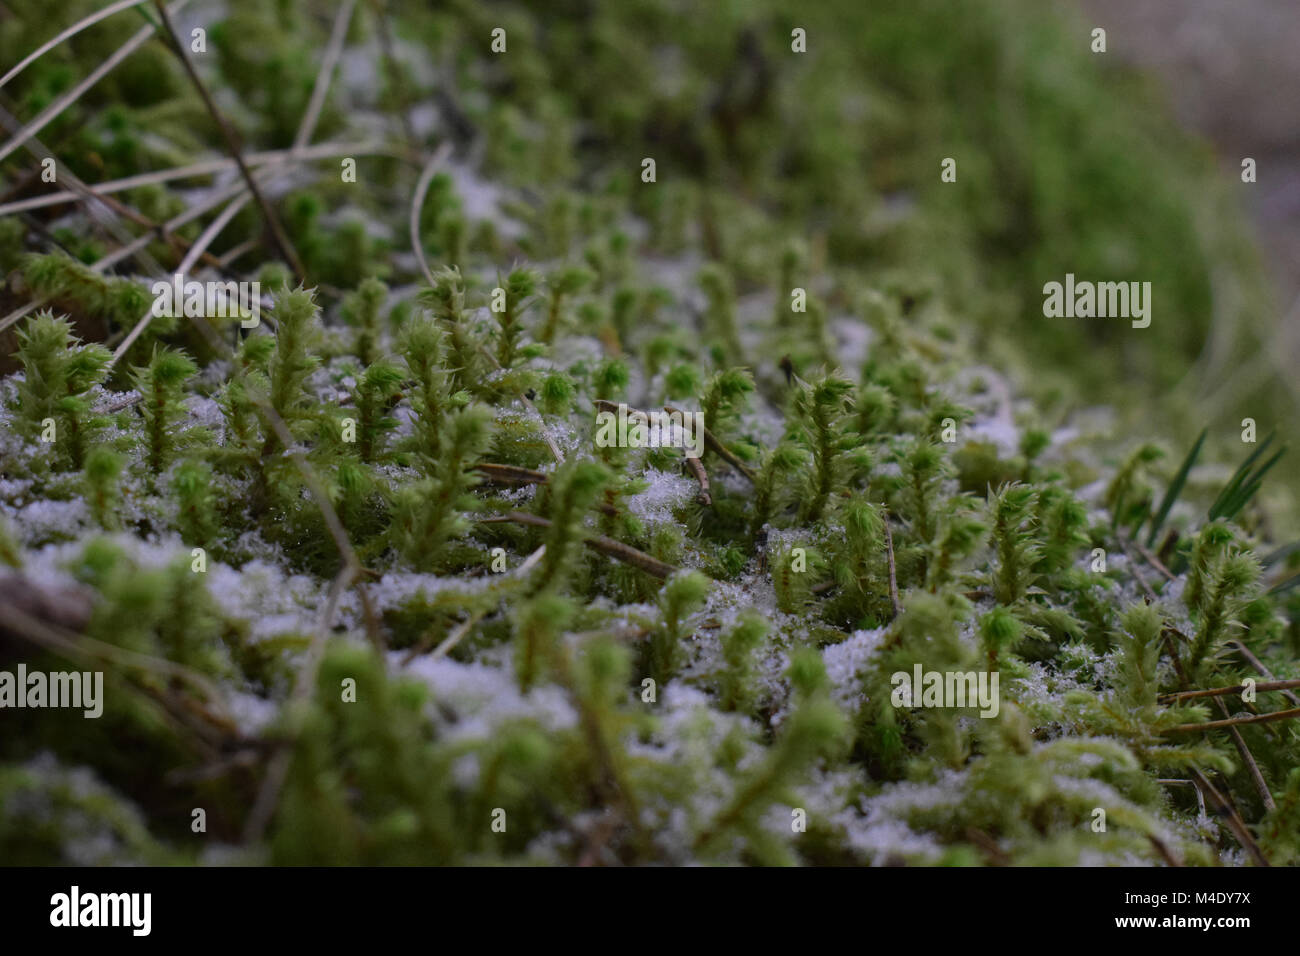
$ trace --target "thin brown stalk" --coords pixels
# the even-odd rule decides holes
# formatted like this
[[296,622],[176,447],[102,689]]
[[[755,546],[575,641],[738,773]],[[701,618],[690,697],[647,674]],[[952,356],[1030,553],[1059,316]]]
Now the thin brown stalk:
[[1160,559],[1138,541],[1136,540],[1131,542],[1148,564],[1162,575],[1166,580],[1171,581],[1176,580],[1176,576],[1160,561]]
[[1188,732],[1220,729],[1251,724],[1266,723],[1300,716],[1300,707],[1287,710],[1212,721],[1177,725],[1166,729],[1163,733]]
[[712,502],[708,477],[702,463],[698,458],[687,455],[685,461],[688,468],[694,476],[700,488],[698,499],[701,504],[706,507],[711,506]]
[[[618,413],[620,406],[619,404],[605,399],[595,399],[593,404],[598,411],[614,413]],[[647,422],[649,417],[647,413],[639,409],[628,406],[624,406],[627,414],[629,418],[635,418]]]
[[1171,628],[1163,628],[1161,634],[1165,642],[1166,649],[1174,668],[1179,681],[1179,685],[1186,688],[1189,682],[1188,676],[1183,666],[1180,654],[1174,640],[1175,635],[1181,638],[1187,644],[1187,638]]
[[[1161,695],[1160,702],[1166,704],[1181,700],[1239,694],[1247,690],[1249,685],[1239,684],[1234,686],[1175,692]],[[1257,691],[1270,691],[1300,688],[1300,679],[1258,682],[1253,685],[1253,689]]]
[[165,29],[173,51],[178,58],[212,118],[220,130],[231,154],[254,200],[257,204],[279,250],[300,282],[307,282],[306,272],[296,250],[260,189],[243,157],[238,135],[230,121],[219,109],[186,53],[178,37],[163,0],[153,0]]
[[[82,184],[89,197],[99,201],[121,217],[130,221],[158,235],[174,249],[189,251],[191,244],[182,237],[174,233],[113,197],[100,196],[90,187]],[[126,244],[131,248],[133,254],[147,246],[147,241],[143,242],[138,238]],[[205,252],[199,258],[207,264],[214,266],[218,264],[218,260]],[[153,263],[150,256],[145,262]]]
[[11,604],[5,611],[8,630],[39,646],[70,660],[94,659],[128,669],[143,670],[172,679],[179,679],[193,686],[201,695],[218,708],[223,708],[222,697],[216,686],[203,674],[169,660],[115,646],[84,635],[74,633],[40,619]]
[[[210,243],[215,240],[221,231],[246,203],[250,197],[246,194],[231,202],[209,225],[195,242],[176,271],[186,273]],[[107,367],[112,368],[126,353],[153,320],[153,310],[151,306],[115,350]]]
[[0,79],[0,89],[5,86],[28,66],[49,51],[68,39],[98,22],[126,9],[141,5],[149,0],[116,0],[118,1],[89,15],[61,32],[28,55]]
[[258,240],[254,239],[249,239],[234,246],[222,254],[219,258],[222,269],[226,269],[249,252],[256,248],[258,244]]
[[544,485],[548,483],[550,477],[543,472],[512,465],[492,463],[479,463],[474,466],[475,470],[481,472],[490,480],[498,483],[524,485]]
[[1179,867],[1183,866],[1166,843],[1155,835],[1156,834],[1147,834],[1149,840],[1157,852],[1168,866],[1173,867]]
[[[133,238],[117,220],[121,218],[143,217],[114,200],[100,196],[69,169],[61,166],[62,176],[76,194],[87,203],[87,213],[98,222],[120,242],[127,245]],[[23,143],[24,148],[39,160],[54,159],[53,154],[32,134]],[[146,251],[139,257],[150,271],[161,271],[161,267]],[[16,124],[16,120],[6,109],[0,108],[0,120],[9,125]],[[53,242],[53,238],[38,224],[33,227]],[[105,218],[103,211],[111,214]],[[151,226],[152,221],[145,219]]]
[[[165,223],[155,223],[145,217],[140,217],[141,223],[149,230],[89,266],[92,271],[101,272],[134,254],[160,235],[168,243],[187,253],[194,244],[176,234],[175,230],[205,214],[217,206],[234,198],[246,189],[241,183],[211,195]],[[222,265],[222,261],[204,252],[200,258],[205,263],[217,267]],[[124,206],[123,211],[135,212]]]
[[[1237,651],[1257,673],[1271,681],[1275,680],[1275,676],[1253,653],[1243,642],[1236,640],[1229,640],[1228,644],[1233,646]],[[1300,697],[1287,690],[1282,693],[1293,705],[1300,706]]]
[[1128,542],[1122,537],[1118,537],[1119,542],[1129,560],[1129,566],[1134,578],[1142,589],[1149,603],[1154,603],[1159,599],[1148,583],[1139,568],[1128,546]]
[[[51,104],[36,117],[25,125],[0,148],[0,160],[6,158],[23,145],[80,98],[90,88],[149,40],[154,32],[153,25],[145,25],[78,84]],[[174,6],[177,11],[187,4],[189,0],[177,0]]]
[[[494,463],[479,463],[473,467],[486,477],[488,481],[499,484],[518,485],[549,485],[549,476],[545,473],[517,466]],[[594,507],[603,513],[615,517],[620,514],[618,509],[607,503],[598,503]]]
[[6,316],[0,322],[0,334],[16,323],[29,313],[39,308],[50,301],[50,297],[44,297],[32,301],[16,309]]
[[[719,456],[742,475],[752,484],[756,483],[756,476],[746,463],[726,446],[708,429],[706,424],[704,428],[705,447]],[[671,413],[685,414],[672,406],[665,405],[665,411]]]
[[17,196],[22,195],[39,181],[40,175],[39,171],[33,168],[26,171],[0,194],[0,202],[7,203]]
[[[602,535],[586,535],[583,542],[593,550],[642,570],[661,580],[665,579],[681,569],[657,559],[633,547]],[[477,519],[481,523],[512,522],[542,528],[551,528],[551,520],[525,512],[514,511],[506,514]]]
[[1270,866],[1269,862],[1249,832],[1236,810],[1219,792],[1205,774],[1194,765],[1191,770],[1199,792],[1209,797],[1211,801],[1222,814],[1229,828],[1242,846],[1259,866]]
[[355,5],[355,0],[343,0],[333,24],[325,55],[315,81],[307,109],[297,131],[291,152],[297,153],[307,145],[314,131],[324,105],[330,81],[339,59]]
[[891,601],[895,618],[902,613],[902,607],[898,589],[895,556],[892,535],[887,514],[885,514],[883,524],[886,542],[889,585]]
[[135,405],[142,401],[143,397],[139,392],[132,392],[124,397],[113,402],[101,408],[96,409],[97,414],[109,415],[114,414],[127,408]]
[[[1275,809],[1276,805],[1256,761],[1245,740],[1235,725],[1227,728],[1236,748],[1246,767],[1248,772],[1266,810],[1270,811]],[[1230,717],[1228,709],[1222,698],[1215,698],[1214,702],[1225,719]]]
[[[323,144],[304,148],[295,153],[291,150],[268,151],[244,154],[244,161],[251,168],[288,165],[291,161],[307,162],[344,156],[371,155],[389,155],[405,160],[405,154],[378,141],[348,144]],[[145,186],[162,184],[178,180],[204,177],[236,168],[236,161],[230,158],[220,158],[175,168],[130,176],[97,184],[93,188],[98,196],[102,196]],[[72,190],[61,190],[0,205],[0,216],[79,201],[83,196]]]
[[425,164],[419,177],[413,198],[409,218],[409,235],[413,250],[425,279],[432,288],[436,284],[420,238],[419,225],[420,216],[427,193],[433,177],[450,154],[451,148],[450,143],[444,143]]

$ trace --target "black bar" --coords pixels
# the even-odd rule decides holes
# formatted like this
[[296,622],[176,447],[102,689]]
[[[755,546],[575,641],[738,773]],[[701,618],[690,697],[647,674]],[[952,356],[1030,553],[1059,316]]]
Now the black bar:
[[[846,933],[864,943],[897,932],[927,946],[946,941],[1044,940],[1126,939],[1147,944],[1165,939],[1233,944],[1251,933],[1284,933],[1293,916],[1294,881],[1289,871],[1246,868],[1228,870],[987,868],[982,870],[885,868],[860,870],[665,869],[540,871],[532,868],[380,869],[210,868],[0,869],[0,922],[9,941],[40,936],[101,940],[224,943],[292,939],[296,944],[410,938],[447,943],[454,939],[500,942],[504,933],[535,933],[528,945],[543,945],[552,933],[587,935],[606,923],[628,939],[722,933],[731,938],[795,931],[810,937]],[[136,936],[132,927],[52,927],[56,893],[70,896],[75,885],[82,905],[90,894],[149,894],[149,935]],[[1152,923],[1120,925],[1135,919]]]

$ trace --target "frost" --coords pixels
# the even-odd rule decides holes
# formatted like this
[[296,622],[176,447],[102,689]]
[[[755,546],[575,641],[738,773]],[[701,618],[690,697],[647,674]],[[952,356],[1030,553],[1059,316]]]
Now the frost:
[[959,806],[966,797],[965,775],[950,770],[942,772],[934,783],[900,783],[887,786],[879,793],[861,801],[862,817],[847,807],[835,819],[844,829],[849,845],[878,865],[888,862],[895,856],[921,863],[934,862],[943,852],[942,847],[931,834],[915,831],[910,822],[912,815]]
[[207,578],[209,591],[228,616],[248,623],[250,638],[256,641],[288,634],[309,634],[315,631],[318,607],[326,600],[327,586],[304,574],[286,575],[278,566],[256,559],[237,570],[220,563],[210,563]]
[[89,511],[84,501],[62,501],[46,499],[32,502],[13,512],[12,516],[22,539],[33,546],[52,541],[77,537],[89,520]]
[[[507,724],[518,720],[533,720],[544,730],[560,731],[575,727],[578,717],[562,689],[554,685],[534,687],[527,695],[521,694],[515,676],[507,669],[479,663],[463,664],[444,657],[435,659],[427,655],[416,658],[401,671],[404,675],[420,680],[431,689],[436,706],[430,711],[442,727],[442,733],[447,741],[487,741]],[[405,653],[393,652],[389,657],[390,664],[396,669]],[[456,718],[449,722],[442,716],[444,707]]]
[[225,418],[219,405],[215,400],[202,396],[190,396],[185,403],[188,414],[188,424],[192,426],[199,426],[208,429],[213,435],[218,444],[224,444],[225,438]]
[[694,480],[679,473],[667,472],[649,469],[641,477],[649,483],[645,490],[627,497],[625,501],[630,512],[648,524],[654,524],[674,521],[676,512],[688,506],[695,498],[698,486]]
[[879,651],[887,633],[887,628],[881,627],[869,631],[858,630],[845,640],[824,649],[823,656],[828,676],[834,687],[834,699],[844,709],[851,712],[856,711],[865,700],[860,685],[861,676],[868,665]]
[[[379,581],[367,585],[367,593],[377,609],[382,610],[400,607],[415,599],[427,601],[442,593],[471,594],[492,586],[492,578],[469,579],[458,577],[442,577],[432,574],[390,571],[382,576]],[[354,596],[340,603],[342,607],[354,608]]]

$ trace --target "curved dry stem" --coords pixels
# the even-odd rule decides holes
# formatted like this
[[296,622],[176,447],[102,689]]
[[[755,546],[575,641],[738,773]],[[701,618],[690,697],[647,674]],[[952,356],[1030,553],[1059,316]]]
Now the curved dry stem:
[[122,667],[148,671],[165,677],[178,679],[190,684],[225,714],[220,691],[204,674],[169,660],[115,646],[96,639],[70,632],[32,616],[17,607],[10,606],[7,610],[7,624],[25,639],[63,657],[71,659],[90,658]]
[[277,247],[301,283],[306,281],[306,271],[295,248],[260,189],[249,168],[243,159],[238,135],[228,118],[221,112],[188,56],[177,34],[166,5],[160,0],[153,0],[173,52],[180,61],[187,75],[219,129],[236,164],[271,233]]
[[0,79],[0,89],[4,86],[40,57],[66,40],[95,24],[117,13],[148,2],[148,0],[118,0],[118,1],[84,18],[66,29],[39,47],[14,67]]
[[[229,222],[252,197],[245,193],[230,203],[209,225],[194,243],[177,270],[180,274],[188,271]],[[152,306],[137,323],[113,353],[107,367],[112,369],[150,324],[154,316]]]
[[413,197],[409,220],[409,233],[412,247],[423,275],[431,288],[436,284],[419,236],[419,217],[433,177],[451,152],[450,143],[444,143],[427,162],[422,171]]
[[310,140],[324,105],[329,83],[340,56],[355,5],[355,0],[344,0],[334,22],[324,58],[314,84],[308,107],[297,131],[291,152],[297,154]]
[[[408,159],[405,152],[387,144],[376,142],[325,144],[304,148],[296,153],[290,150],[267,151],[247,154],[244,158],[250,169],[270,165],[278,166],[289,161],[311,161],[336,158],[340,156],[385,155],[400,159]],[[132,176],[95,185],[93,190],[101,196],[149,185],[161,184],[181,179],[203,177],[236,168],[235,160],[227,157],[205,161],[181,167]],[[0,216],[79,201],[82,195],[72,190],[63,190],[0,205]]]
[[[0,148],[0,160],[6,158],[23,145],[76,101],[90,88],[149,40],[154,32],[153,25],[146,25],[71,90],[59,98],[36,117],[24,126]],[[178,10],[187,4],[190,0],[176,0],[172,9]]]

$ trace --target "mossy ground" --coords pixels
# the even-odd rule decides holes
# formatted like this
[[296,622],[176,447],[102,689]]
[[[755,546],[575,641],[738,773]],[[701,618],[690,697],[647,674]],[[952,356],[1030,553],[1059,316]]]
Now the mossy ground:
[[[1290,708],[1281,692],[1179,699],[1178,692],[1300,676],[1293,489],[1268,466],[1295,410],[1279,382],[1262,378],[1224,400],[1199,388],[1263,334],[1269,293],[1210,158],[1165,121],[1141,81],[1088,54],[1085,29],[1029,2],[828,4],[483,4],[357,3],[319,116],[310,109],[336,6],[234,0],[175,13],[177,34],[206,29],[206,52],[188,54],[249,152],[290,149],[308,124],[311,143],[361,145],[257,173],[284,245],[250,201],[207,248],[226,277],[260,283],[269,305],[255,330],[223,318],[158,318],[127,339],[211,214],[105,268],[99,261],[144,231],[140,220],[63,204],[0,219],[1,309],[41,303],[1,337],[0,494],[4,665],[106,671],[105,716],[33,710],[0,713],[0,858],[7,862],[1025,864],[1294,862],[1300,850],[1300,744],[1294,719],[1199,731],[1186,725]],[[171,50],[154,38],[38,134],[66,172],[93,184],[224,155],[224,136]],[[32,118],[158,14],[119,14],[44,56],[3,91],[12,113]],[[703,411],[711,439],[699,475],[676,449],[604,449],[595,442],[597,402]],[[1065,274],[1154,283],[1154,323],[1043,319],[1040,288]],[[1000,673],[999,713],[893,706],[891,674],[925,670]],[[242,180],[233,169],[114,194],[147,222],[164,222]],[[25,2],[0,28],[3,62],[14,63],[60,28]],[[5,202],[48,191],[21,150],[3,161]],[[435,171],[415,215],[421,255],[411,251],[409,221],[422,168]],[[1260,422],[1259,444],[1238,440],[1243,415]],[[958,182],[940,182],[942,158],[958,158]],[[790,51],[793,28],[807,30],[808,53]]]

